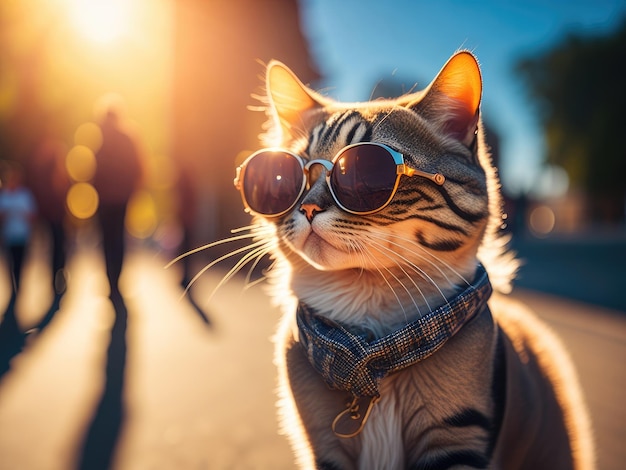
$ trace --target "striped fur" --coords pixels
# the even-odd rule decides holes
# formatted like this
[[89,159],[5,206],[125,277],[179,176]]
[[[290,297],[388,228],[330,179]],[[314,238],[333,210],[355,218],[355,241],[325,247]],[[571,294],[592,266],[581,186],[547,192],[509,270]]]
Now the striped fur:
[[268,145],[279,145],[307,159],[331,159],[342,148],[355,142],[381,142],[403,153],[408,166],[425,171],[442,173],[447,180],[441,187],[422,177],[403,177],[392,203],[380,212],[362,217],[343,212],[334,203],[320,170],[313,173],[311,184],[300,203],[317,205],[321,209],[310,222],[297,205],[293,211],[277,219],[256,218],[256,236],[264,245],[252,254],[271,252],[276,261],[270,275],[273,297],[285,313],[275,338],[282,426],[290,440],[301,468],[346,469],[437,469],[470,468],[523,469],[585,469],[593,467],[593,454],[585,409],[573,370],[557,339],[528,312],[499,294],[490,301],[491,310],[476,317],[433,356],[381,382],[381,400],[373,409],[368,423],[359,435],[349,439],[334,437],[330,426],[349,398],[342,392],[330,390],[311,367],[300,348],[293,323],[297,298],[333,320],[369,331],[372,336],[382,336],[450,300],[471,278],[479,260],[486,266],[495,288],[506,293],[517,265],[498,234],[502,221],[498,181],[484,144],[479,115],[482,82],[475,58],[465,51],[453,56],[427,90],[396,99],[359,103],[337,103],[305,87],[284,65],[273,61],[267,72],[268,110],[273,124],[264,141]]

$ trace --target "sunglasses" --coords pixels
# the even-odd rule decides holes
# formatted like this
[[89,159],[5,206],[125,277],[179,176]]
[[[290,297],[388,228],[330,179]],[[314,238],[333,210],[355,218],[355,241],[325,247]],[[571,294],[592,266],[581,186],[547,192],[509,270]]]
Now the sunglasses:
[[331,161],[320,159],[306,161],[301,157],[284,149],[272,148],[259,150],[246,159],[237,170],[234,185],[240,191],[246,211],[268,217],[278,217],[287,213],[297,204],[310,182],[309,179],[311,168],[319,163],[326,171],[326,181],[333,199],[341,209],[351,214],[366,215],[380,211],[390,203],[398,188],[401,176],[420,176],[428,179],[438,185],[443,185],[445,178],[441,173],[429,173],[410,168],[405,164],[403,155],[384,144],[367,142],[353,144],[342,149]]

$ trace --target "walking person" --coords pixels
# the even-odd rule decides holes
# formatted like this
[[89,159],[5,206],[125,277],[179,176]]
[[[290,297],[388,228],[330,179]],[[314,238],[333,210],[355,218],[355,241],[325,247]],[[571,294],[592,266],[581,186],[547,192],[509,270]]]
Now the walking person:
[[16,166],[7,170],[0,192],[0,215],[2,242],[7,253],[13,287],[12,293],[15,297],[19,290],[23,265],[27,247],[30,241],[36,216],[36,205],[34,197],[30,190],[24,185],[21,172]]
[[55,297],[61,297],[66,289],[68,273],[66,271],[67,247],[66,224],[66,199],[70,186],[70,178],[65,165],[65,158],[67,154],[67,146],[63,141],[51,135],[46,135],[41,141],[33,153],[26,169],[27,184],[32,188],[38,210],[39,220],[50,243],[50,254],[52,285]]
[[98,217],[100,222],[107,277],[110,284],[112,296],[118,293],[118,283],[121,272],[126,250],[125,235],[125,218],[128,203],[133,193],[138,186],[142,176],[141,162],[137,144],[134,139],[122,124],[121,108],[111,105],[104,113],[100,126],[102,134],[102,145],[96,153],[96,172],[94,178],[94,186],[98,193],[99,198]]

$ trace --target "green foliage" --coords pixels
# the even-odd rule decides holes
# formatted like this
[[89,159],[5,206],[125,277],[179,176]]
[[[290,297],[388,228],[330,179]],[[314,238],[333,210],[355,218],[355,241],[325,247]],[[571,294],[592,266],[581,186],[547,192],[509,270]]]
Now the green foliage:
[[584,190],[589,195],[593,217],[608,222],[623,222],[626,188],[626,17],[618,28],[611,35],[590,37],[580,34],[571,34],[553,48],[539,55],[524,59],[517,64],[516,69],[526,83],[531,97],[536,100],[540,118],[545,130],[548,162],[560,165],[565,168],[574,187]]

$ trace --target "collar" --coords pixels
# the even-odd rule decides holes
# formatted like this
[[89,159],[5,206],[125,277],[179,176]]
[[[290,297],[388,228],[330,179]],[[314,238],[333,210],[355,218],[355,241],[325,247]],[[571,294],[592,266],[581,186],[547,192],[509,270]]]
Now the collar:
[[492,291],[486,270],[479,263],[473,283],[450,301],[433,311],[384,337],[368,342],[363,334],[351,333],[347,327],[318,314],[301,302],[298,307],[296,316],[300,340],[310,362],[331,388],[348,391],[355,397],[379,397],[378,383],[387,375],[410,366],[430,356],[440,348],[470,320],[485,308]]

